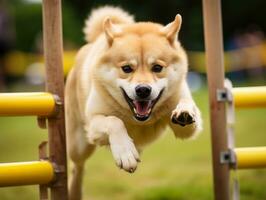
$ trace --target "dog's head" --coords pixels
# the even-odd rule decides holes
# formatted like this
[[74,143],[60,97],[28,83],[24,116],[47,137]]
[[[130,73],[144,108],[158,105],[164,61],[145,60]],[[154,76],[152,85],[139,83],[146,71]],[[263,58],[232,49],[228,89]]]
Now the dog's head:
[[99,67],[101,76],[101,80],[110,94],[119,104],[125,108],[130,108],[133,113],[135,118],[139,121],[146,121],[151,115],[153,110],[162,102],[171,96],[178,88],[181,82],[185,77],[187,69],[187,59],[185,53],[177,40],[178,33],[181,25],[181,16],[177,15],[174,21],[165,26],[159,24],[147,22],[143,22],[132,24],[122,25],[114,24],[108,17],[104,23],[105,38],[108,44],[108,48],[101,60]]

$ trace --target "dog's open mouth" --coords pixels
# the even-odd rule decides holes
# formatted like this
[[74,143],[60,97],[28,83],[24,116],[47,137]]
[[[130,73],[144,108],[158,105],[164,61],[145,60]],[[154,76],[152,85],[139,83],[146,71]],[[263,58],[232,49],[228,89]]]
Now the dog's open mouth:
[[130,98],[124,90],[125,89],[121,88],[123,94],[126,100],[129,105],[130,108],[134,114],[134,116],[137,120],[142,121],[143,121],[147,120],[150,116],[153,108],[161,96],[163,92],[163,88],[157,97],[156,99],[152,100],[134,100]]

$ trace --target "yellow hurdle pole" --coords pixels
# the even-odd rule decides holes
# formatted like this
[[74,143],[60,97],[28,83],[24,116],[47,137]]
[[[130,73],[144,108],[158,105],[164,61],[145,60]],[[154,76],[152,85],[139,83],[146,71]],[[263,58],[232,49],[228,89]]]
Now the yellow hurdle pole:
[[51,163],[47,161],[33,161],[29,162],[25,162],[5,163],[1,163],[0,166],[0,187],[11,186],[29,185],[40,184],[47,184],[51,182],[54,178],[54,171],[53,167]]
[[31,93],[0,93],[0,116],[21,116],[30,115],[45,116],[49,116],[53,114],[56,110],[56,102],[55,98],[52,94],[44,92],[33,92]]
[[257,87],[245,87],[233,88],[233,92],[234,102],[235,107],[239,108],[243,108],[262,107],[266,107],[266,86],[259,86]]
[[244,148],[235,148],[234,150],[236,157],[236,162],[237,166],[235,166],[239,169],[243,169],[260,168],[266,168],[266,147],[248,147]]

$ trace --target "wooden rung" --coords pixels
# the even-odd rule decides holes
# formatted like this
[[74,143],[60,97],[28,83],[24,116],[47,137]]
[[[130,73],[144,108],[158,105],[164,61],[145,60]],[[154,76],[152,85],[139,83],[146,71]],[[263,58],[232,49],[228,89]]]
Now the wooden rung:
[[54,96],[52,94],[44,92],[33,92],[31,93],[0,93],[0,116],[24,116],[31,115],[44,116],[48,116],[53,115],[56,111],[56,100]]
[[234,102],[235,107],[239,108],[243,108],[262,107],[266,107],[266,86],[259,86],[257,87],[245,87],[233,88],[233,92]]
[[1,163],[0,166],[0,187],[13,186],[27,185],[42,184],[47,184],[51,182],[54,178],[54,170],[53,166],[50,162],[46,161],[33,161],[29,162],[25,162],[5,163]]
[[261,168],[266,168],[266,147],[248,147],[244,148],[235,148],[234,150],[236,157],[236,166],[238,169],[242,169]]

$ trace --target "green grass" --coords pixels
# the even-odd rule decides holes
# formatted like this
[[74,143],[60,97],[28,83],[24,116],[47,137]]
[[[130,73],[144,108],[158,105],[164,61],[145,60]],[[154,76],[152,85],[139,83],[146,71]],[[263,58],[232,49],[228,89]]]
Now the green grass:
[[[110,152],[107,148],[99,148],[86,165],[86,174],[84,178],[84,199],[105,200],[191,200],[209,200],[213,199],[211,155],[207,91],[204,89],[194,94],[195,99],[203,113],[204,123],[204,130],[200,136],[194,140],[176,140],[170,130],[167,130],[165,134],[156,142],[143,151],[142,160],[134,174],[130,174],[118,169],[115,165]],[[47,131],[37,128],[36,118],[25,118],[18,117],[14,118],[0,118],[0,162],[5,162],[34,160],[38,159],[38,154],[37,147],[39,143],[47,138]],[[265,131],[266,127],[265,118],[265,113],[266,109],[256,109],[254,110],[245,110],[237,111],[236,116],[236,146],[257,146],[266,145],[266,139]],[[261,200],[266,199],[266,170],[246,170],[236,172],[239,178],[241,190],[241,200]],[[18,194],[20,200],[33,200],[38,199],[38,186],[28,186],[24,187],[0,188],[0,200],[13,200],[18,199]]]

